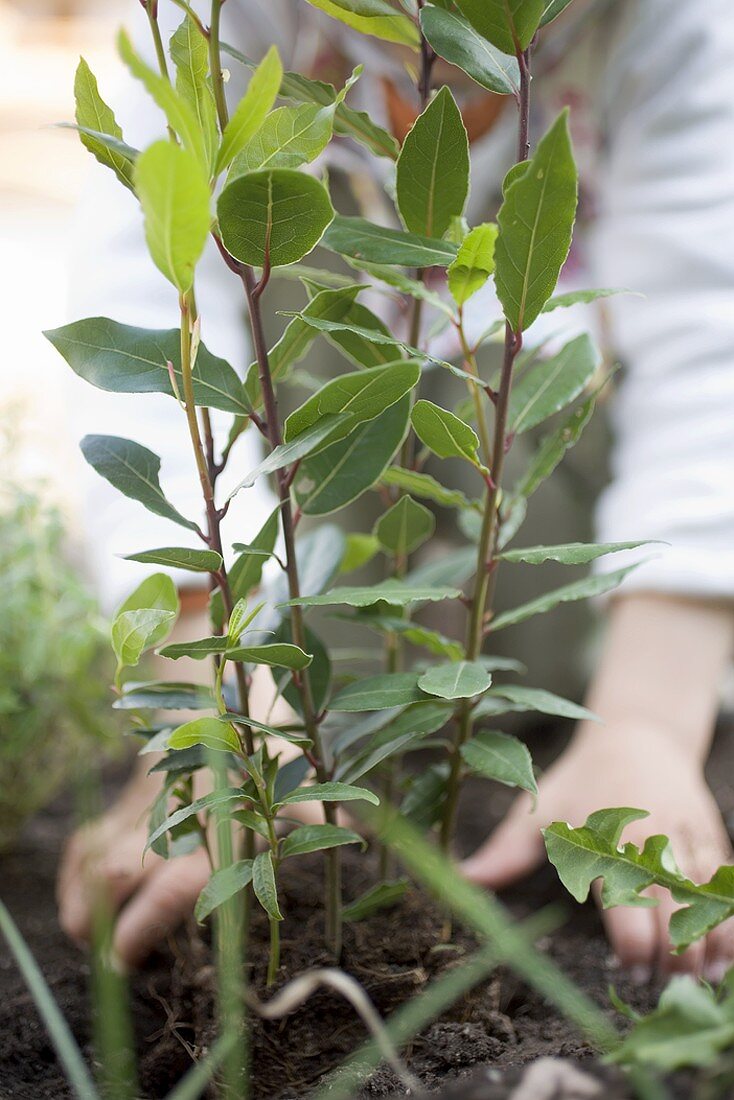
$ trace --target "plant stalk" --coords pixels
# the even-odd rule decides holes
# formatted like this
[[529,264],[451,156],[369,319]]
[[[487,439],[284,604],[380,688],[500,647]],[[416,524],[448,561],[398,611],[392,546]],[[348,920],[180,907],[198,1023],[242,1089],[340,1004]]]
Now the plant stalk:
[[220,31],[221,10],[225,0],[212,0],[210,25],[209,30],[209,60],[213,91],[220,129],[223,134],[229,118],[222,73],[221,58]]

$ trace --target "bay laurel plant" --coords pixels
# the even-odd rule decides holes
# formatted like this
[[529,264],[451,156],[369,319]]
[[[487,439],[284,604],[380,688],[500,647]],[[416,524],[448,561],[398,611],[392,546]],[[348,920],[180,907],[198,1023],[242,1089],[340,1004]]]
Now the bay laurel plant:
[[[336,819],[339,804],[401,800],[401,812],[451,849],[460,785],[468,772],[536,793],[532,761],[523,743],[486,722],[513,710],[579,717],[587,712],[542,690],[504,680],[509,664],[491,655],[494,633],[566,602],[609,592],[630,568],[577,580],[506,613],[495,614],[495,591],[505,564],[581,566],[635,544],[510,548],[534,492],[579,438],[594,409],[598,356],[588,336],[576,337],[549,359],[526,335],[539,315],[606,292],[553,296],[570,246],[577,205],[577,174],[565,110],[530,149],[531,67],[534,47],[569,0],[436,0],[298,0],[413,57],[417,119],[402,144],[349,102],[354,83],[371,77],[357,68],[341,89],[285,69],[275,47],[256,65],[220,40],[221,0],[212,0],[206,19],[181,0],[182,21],[169,44],[161,40],[157,0],[144,0],[158,66],[149,66],[124,31],[118,36],[119,55],[161,116],[161,138],[142,151],[130,147],[83,59],[76,73],[76,128],[84,145],[140,205],[150,256],[179,306],[179,328],[145,330],[100,317],[83,319],[46,334],[77,375],[108,392],[165,394],[193,453],[202,499],[201,515],[183,515],[164,494],[159,456],[139,442],[113,436],[86,436],[83,457],[115,488],[187,534],[164,547],[128,547],[130,560],[197,573],[210,584],[210,635],[166,645],[180,608],[175,586],[166,572],[153,573],[121,606],[112,625],[118,709],[148,716],[146,751],[160,751],[161,793],[152,810],[149,846],[165,857],[198,840],[209,849],[209,823],[220,840],[196,914],[201,919],[236,897],[247,914],[254,894],[271,924],[270,981],[279,966],[279,873],[284,862],[315,851],[325,851],[325,936],[337,958],[342,936],[341,846],[364,844],[358,832]],[[434,80],[439,56],[509,103],[517,118],[516,162],[506,176],[497,221],[468,226],[464,216],[471,175],[468,137],[452,91]],[[249,320],[253,363],[231,365],[208,350],[207,318],[197,311],[196,267],[210,238],[240,289]],[[357,143],[376,161],[397,209],[391,226],[336,213],[319,159],[332,141]],[[339,679],[310,616],[322,607],[383,638],[382,670],[365,676],[340,664]],[[280,415],[295,368],[312,346],[325,339],[343,353],[343,371],[324,382],[286,417]],[[210,664],[211,684],[138,681],[134,669],[153,648],[168,659],[194,658]],[[274,510],[259,531],[228,528],[230,500],[268,478],[274,489]],[[277,341],[268,342],[263,319],[273,278],[284,273],[302,280],[303,308],[283,317]],[[426,566],[412,557],[433,538],[436,508],[455,513],[467,544]],[[342,533],[329,517],[370,492],[382,510],[372,530]],[[289,708],[286,720],[250,712],[252,676],[262,666]],[[492,279],[500,306],[479,340],[466,331],[465,304]],[[504,462],[516,436],[553,420],[517,482],[508,484]],[[466,635],[456,640],[426,626],[418,612],[429,603],[465,610]],[[221,493],[221,473],[239,462],[237,441],[246,432],[260,440],[263,461],[238,471],[238,486],[228,497]],[[410,324],[391,328],[362,301],[366,288],[406,303]],[[592,863],[572,877],[557,849],[569,839],[553,826],[551,856],[578,897],[602,871]],[[473,496],[449,487],[424,467],[461,462],[475,485]],[[431,744],[442,758],[410,782],[398,767],[407,754]],[[614,898],[661,878],[668,863],[657,849],[639,873]],[[225,96],[225,63],[249,69],[248,89],[237,104]],[[431,400],[429,382],[439,371],[462,391],[450,409]],[[603,838],[605,859],[617,868],[618,834],[610,819],[589,824]],[[322,804],[324,821],[282,831],[305,801]],[[460,354],[453,360],[436,357],[430,336],[441,329],[453,332]],[[348,574],[381,557],[385,576],[375,584],[348,584]],[[220,777],[214,788],[195,797],[194,776],[214,759]],[[486,372],[479,360],[485,344],[502,345],[500,371]],[[343,258],[348,277],[317,266],[324,251]],[[222,438],[212,427],[211,410],[231,418]],[[377,881],[361,912],[386,895]],[[182,709],[198,715],[180,724],[174,718]]]

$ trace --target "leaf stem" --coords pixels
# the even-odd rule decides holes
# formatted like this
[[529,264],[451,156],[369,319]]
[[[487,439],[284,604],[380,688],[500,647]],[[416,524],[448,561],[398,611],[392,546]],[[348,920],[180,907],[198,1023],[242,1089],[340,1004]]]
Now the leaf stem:
[[228,110],[225,95],[221,61],[220,30],[221,9],[225,0],[212,0],[210,25],[208,37],[209,53],[209,60],[213,91],[220,129],[223,134],[229,119]]

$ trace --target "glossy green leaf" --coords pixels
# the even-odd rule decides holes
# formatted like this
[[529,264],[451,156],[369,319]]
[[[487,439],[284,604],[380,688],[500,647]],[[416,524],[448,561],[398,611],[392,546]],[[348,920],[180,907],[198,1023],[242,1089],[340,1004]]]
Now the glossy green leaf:
[[159,480],[160,458],[147,448],[132,441],[113,436],[86,435],[80,445],[85,459],[96,471],[124,495],[141,503],[150,511],[189,529],[196,529],[196,524],[182,516],[164,497]]
[[[260,582],[265,563],[274,549],[278,534],[280,511],[279,505],[272,512],[249,545],[249,549],[238,554],[227,574],[232,598],[236,601],[247,597]],[[210,616],[215,626],[221,629],[224,623],[224,609],[220,590],[216,589],[212,593],[210,599]]]
[[397,487],[416,496],[428,499],[442,506],[464,510],[474,508],[474,503],[467,498],[461,491],[447,488],[430,475],[417,471],[410,470],[399,467],[392,467],[383,474],[381,481],[386,485]]
[[392,579],[369,587],[346,587],[334,589],[322,595],[306,596],[288,602],[288,605],[317,606],[337,606],[341,604],[354,607],[367,607],[382,601],[395,606],[406,606],[412,603],[431,602],[458,598],[461,594],[460,590],[446,586],[414,586]]
[[479,447],[479,440],[473,429],[453,414],[432,402],[422,399],[416,402],[411,415],[411,419],[415,432],[423,444],[441,458],[457,457],[467,459],[475,465],[477,461],[477,451]]
[[414,778],[400,806],[400,813],[420,828],[426,830],[438,821],[444,808],[449,774],[449,765],[446,763],[432,764],[421,774]]
[[584,334],[574,339],[549,361],[540,361],[528,367],[520,376],[512,391],[508,416],[511,430],[517,435],[534,427],[570,404],[582,393],[594,375],[599,364],[599,355],[589,336]]
[[117,610],[117,614],[138,609],[155,609],[168,611],[178,614],[179,608],[179,599],[176,587],[168,574],[156,573],[144,579],[123,602]]
[[378,912],[396,905],[405,895],[409,887],[409,883],[406,879],[390,882],[381,882],[372,887],[359,897],[344,907],[342,915],[344,920],[348,922],[355,922],[366,919]]
[[551,22],[560,15],[571,2],[571,0],[546,0],[545,6],[541,20],[540,25],[545,26]]
[[496,685],[484,696],[475,709],[474,714],[478,718],[511,712],[525,713],[529,711],[576,720],[599,721],[597,717],[588,709],[545,690],[516,684]]
[[223,242],[229,253],[239,261],[260,268],[268,262],[272,268],[299,261],[316,246],[335,215],[327,190],[318,180],[303,173],[286,169],[268,169],[237,178],[226,186],[218,201],[218,218]]
[[281,806],[313,801],[327,802],[360,801],[366,801],[374,805],[379,805],[380,800],[371,790],[338,782],[316,783],[306,787],[300,787],[284,796],[278,804]]
[[420,40],[416,25],[404,14],[400,13],[386,0],[307,0],[311,5],[355,30],[388,41],[417,48]]
[[528,48],[539,26],[548,0],[455,0],[459,9],[480,34],[505,54],[515,55],[518,49],[523,50]]
[[388,722],[364,743],[357,745],[356,750],[341,752],[340,761],[335,774],[338,779],[351,783],[371,772],[384,761],[407,750],[425,737],[443,728],[451,716],[451,708],[434,702],[416,702],[408,707],[394,719]]
[[483,693],[491,686],[492,677],[481,662],[461,660],[447,664],[433,666],[420,676],[418,683],[419,688],[428,694],[449,700],[471,698]]
[[597,544],[572,543],[555,546],[542,546],[506,551],[497,556],[502,560],[530,564],[541,564],[547,561],[552,561],[569,565],[578,565],[587,564],[602,556],[636,548],[647,544],[643,541]]
[[143,653],[154,646],[162,633],[167,633],[174,624],[176,616],[172,612],[150,609],[142,609],[120,613],[116,616],[111,629],[111,641],[120,668],[136,666]]
[[450,292],[458,305],[462,306],[485,285],[494,270],[494,253],[498,230],[494,223],[486,223],[478,226],[467,235],[461,245],[456,260],[448,267],[448,283]]
[[280,921],[284,919],[279,907],[276,880],[271,851],[267,851],[256,856],[253,866],[252,884],[254,893],[271,920]]
[[478,734],[461,747],[462,758],[472,772],[511,787],[517,787],[537,796],[537,787],[533,771],[532,759],[526,745],[515,737],[496,731],[486,731]]
[[330,711],[356,713],[373,710],[381,710],[397,706],[405,706],[411,703],[425,701],[426,697],[417,687],[417,673],[387,673],[378,676],[363,678],[345,687],[331,700]]
[[284,858],[356,843],[364,846],[365,842],[359,834],[347,828],[329,824],[315,824],[301,826],[293,830],[283,841],[281,847],[281,857]]
[[[43,333],[76,374],[99,389],[121,393],[162,393],[175,397],[169,366],[173,369],[179,394],[183,391],[180,350],[180,333],[178,329],[156,330],[124,325],[104,317],[94,317],[81,320]],[[218,409],[240,415],[246,415],[250,407],[238,375],[228,363],[210,353],[203,344],[199,344],[193,371],[194,399],[197,405]]]
[[202,660],[212,655],[224,653],[227,648],[227,637],[216,635],[196,640],[172,644],[162,648],[159,652],[160,656],[168,659],[175,660],[182,658],[189,658],[197,660]]
[[262,126],[277,97],[283,73],[282,65],[276,48],[272,46],[253,74],[246,91],[230,118],[224,131],[217,161],[217,174],[226,168]]
[[551,298],[543,308],[542,313],[549,313],[561,308],[569,308],[577,304],[587,304],[616,295],[630,293],[622,288],[598,288],[593,289],[574,291],[562,293]]
[[295,496],[303,512],[310,515],[326,515],[344,507],[356,499],[378,482],[399,448],[407,430],[410,412],[410,397],[406,396],[372,420],[364,422],[352,431],[348,437],[305,459],[299,468],[295,483]]
[[402,221],[409,232],[430,237],[443,237],[453,218],[462,216],[469,191],[469,143],[461,114],[449,89],[444,86],[418,118],[406,137],[397,164],[396,190],[398,206]]
[[217,154],[219,142],[216,107],[209,72],[209,55],[208,44],[193,18],[188,13],[170,40],[170,54],[176,69],[176,90],[181,98],[190,106],[197,119],[202,136],[207,165],[213,170]]
[[114,112],[100,96],[96,79],[84,58],[81,57],[75,74],[74,91],[76,108],[75,117],[80,130],[80,138],[83,144],[101,164],[111,169],[123,185],[134,191],[133,178],[134,163],[129,155],[111,148],[105,143],[91,135],[90,131],[109,135],[122,141],[123,133],[115,118]]
[[538,145],[534,155],[521,174],[516,174],[506,187],[504,201],[498,214],[499,233],[495,251],[495,280],[498,296],[509,324],[517,332],[526,330],[537,317],[555,289],[559,274],[568,255],[577,205],[578,180],[568,128],[568,111],[564,110]]
[[196,745],[202,745],[209,749],[231,751],[239,754],[241,750],[240,742],[234,729],[230,723],[214,717],[200,717],[186,723],[176,729],[171,735],[168,741],[169,749],[184,749]]
[[192,549],[185,547],[166,547],[125,555],[125,559],[146,564],[156,564],[198,573],[208,573],[215,572],[222,567],[222,556],[213,551]]
[[397,559],[403,559],[426,541],[433,534],[436,525],[433,513],[407,495],[403,496],[377,520],[373,530],[383,550]]
[[497,94],[506,95],[518,95],[520,76],[516,58],[502,53],[496,49],[465,19],[455,12],[427,4],[421,11],[420,18],[423,33],[433,49],[438,55],[464,71],[479,85]]
[[402,345],[395,340],[386,325],[370,310],[360,302],[353,302],[339,321],[333,321],[329,318],[322,318],[323,322],[340,326],[325,333],[327,340],[338,348],[355,364],[362,367],[375,367],[397,361],[403,357]]
[[352,533],[347,535],[347,548],[339,571],[345,574],[357,570],[370,562],[379,551],[379,543],[372,534]]
[[253,862],[250,858],[239,861],[215,871],[201,892],[195,906],[194,914],[197,921],[202,922],[219,906],[238,894],[248,886],[252,880],[253,874]]
[[563,603],[576,601],[602,595],[616,588],[627,575],[641,563],[635,564],[608,574],[592,576],[554,590],[515,609],[501,614],[490,623],[490,630],[495,631],[523,621],[537,614],[544,613]]
[[324,247],[344,256],[379,264],[390,264],[416,268],[426,268],[436,266],[446,267],[456,258],[458,247],[450,242],[432,239],[376,225],[362,218],[337,216],[323,237],[322,242]]
[[273,449],[267,457],[240,482],[230,494],[230,499],[241,490],[251,487],[260,477],[274,473],[298,461],[318,449],[338,431],[352,422],[352,417],[348,414],[327,414],[312,423],[293,439]]
[[[330,696],[332,670],[328,651],[319,637],[307,626],[305,632],[305,645],[308,651],[313,657],[308,673],[314,707],[318,714],[324,709]],[[301,695],[291,677],[282,677],[279,681],[283,698],[299,715],[303,716],[303,703]],[[292,637],[290,620],[284,618],[275,635],[276,640],[290,642]]]
[[357,620],[382,633],[397,633],[406,640],[409,644],[426,649],[431,653],[437,656],[446,657],[453,661],[458,661],[462,659],[464,652],[464,648],[462,644],[422,625],[408,619],[385,616],[376,616],[370,615],[369,618]]
[[334,108],[307,104],[294,107],[281,107],[271,113],[260,128],[235,157],[230,169],[229,179],[264,168],[281,168],[296,169],[316,159],[327,146],[333,132]]
[[243,791],[238,788],[224,788],[210,793],[197,799],[173,813],[149,835],[145,851],[152,847],[156,840],[165,833],[203,811],[215,811],[239,801],[243,801]]
[[227,652],[229,660],[265,665],[271,667],[287,668],[293,670],[301,670],[308,667],[312,663],[313,657],[297,646],[290,644],[275,643],[256,646],[239,646]]
[[131,683],[126,685],[122,695],[113,704],[113,708],[123,710],[153,709],[158,710],[191,710],[210,709],[214,707],[215,701],[209,689],[202,686],[188,683],[163,682],[153,681],[142,683]]
[[561,461],[568,450],[575,446],[594,412],[597,395],[592,395],[572,412],[561,425],[542,440],[537,450],[531,459],[527,469],[515,489],[516,494],[526,498],[532,495],[541,483],[550,476]]

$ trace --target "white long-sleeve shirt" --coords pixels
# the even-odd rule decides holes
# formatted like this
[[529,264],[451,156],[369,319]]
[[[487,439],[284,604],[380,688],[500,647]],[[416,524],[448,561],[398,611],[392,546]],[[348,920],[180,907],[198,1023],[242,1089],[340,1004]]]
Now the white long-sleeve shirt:
[[[613,3],[576,1],[539,51],[539,59],[562,57],[533,87],[536,127],[539,131],[565,102],[570,102],[584,198],[574,251],[565,276],[574,285],[626,287],[636,293],[607,300],[608,340],[626,367],[614,399],[613,479],[597,505],[598,541],[655,539],[670,546],[626,579],[625,587],[715,597],[734,597],[734,14],[729,0],[617,0]],[[101,168],[95,171],[81,214],[84,229],[76,258],[72,318],[103,314],[124,322],[154,327],[177,324],[177,296],[146,256],[140,212],[134,198]],[[122,397],[93,391],[79,381],[77,408],[80,429],[131,436],[163,456],[163,487],[181,512],[196,516],[200,508],[186,434],[174,402],[159,396]],[[253,57],[275,41],[289,65],[308,64],[327,35],[346,53],[353,46],[370,71],[388,64],[382,44],[350,35],[301,0],[232,0],[224,7],[224,38]],[[90,474],[88,497],[95,565],[108,604],[135,584],[134,567],[113,555],[182,541],[173,529]],[[196,277],[206,345],[242,371],[249,361],[240,287],[210,249]],[[502,178],[511,160],[515,124],[510,109],[489,135],[473,146],[473,179],[469,215],[474,222],[494,216]],[[139,147],[163,134],[163,119],[132,80],[116,93],[101,86],[116,108],[128,142]],[[228,525],[238,541],[251,539],[272,502],[261,483],[237,497]],[[349,100],[384,122],[380,88],[363,78]],[[236,451],[238,475],[257,462],[258,437],[250,430]],[[492,297],[478,295],[472,306],[478,322],[499,314]],[[165,37],[174,30],[181,11],[163,1],[160,12]],[[576,310],[567,318],[574,329],[589,319]],[[137,37],[142,49],[146,33],[141,11]],[[237,62],[232,62],[232,84],[241,79]]]

